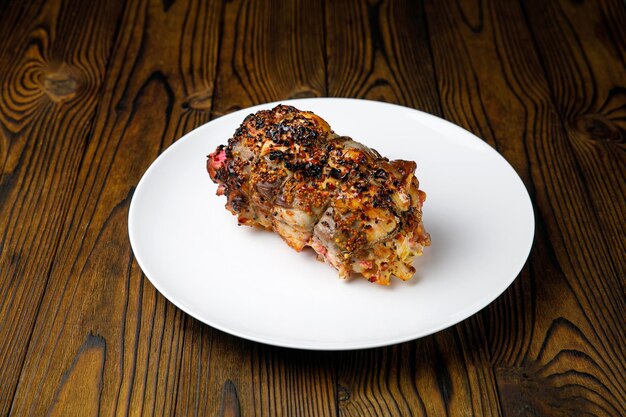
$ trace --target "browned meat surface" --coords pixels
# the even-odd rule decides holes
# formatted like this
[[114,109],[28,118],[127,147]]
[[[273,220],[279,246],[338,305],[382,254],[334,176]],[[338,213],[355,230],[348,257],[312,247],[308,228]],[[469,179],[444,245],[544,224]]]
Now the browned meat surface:
[[373,282],[388,285],[392,274],[405,281],[414,275],[413,261],[431,241],[422,224],[422,205],[426,197],[414,175],[416,163],[402,160],[390,161],[373,150],[347,137],[336,135],[325,121],[311,112],[302,111],[290,106],[279,105],[273,109],[260,111],[247,117],[226,145],[221,145],[208,157],[207,168],[212,180],[218,184],[218,194],[227,196],[226,208],[238,217],[239,223],[274,230],[291,246],[298,251],[309,245],[317,252],[318,257],[336,268],[343,279],[358,274]]

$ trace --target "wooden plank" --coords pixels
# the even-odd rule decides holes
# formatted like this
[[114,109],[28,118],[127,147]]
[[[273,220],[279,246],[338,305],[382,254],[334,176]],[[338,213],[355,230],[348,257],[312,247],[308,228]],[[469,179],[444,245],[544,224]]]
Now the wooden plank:
[[[531,1],[524,7],[549,85],[556,109],[561,118],[565,136],[561,146],[571,159],[571,169],[576,172],[577,181],[569,184],[571,193],[562,197],[586,203],[555,208],[556,211],[567,211],[567,216],[555,224],[564,239],[563,252],[557,247],[557,253],[562,262],[570,264],[577,277],[573,282],[582,297],[587,286],[592,285],[598,275],[606,277],[594,293],[588,295],[592,304],[607,304],[606,314],[623,311],[625,291],[623,281],[615,278],[626,276],[626,223],[622,220],[626,209],[626,155],[624,148],[626,120],[626,51],[623,27],[626,20],[626,4],[618,1],[572,4],[565,2],[546,3]],[[626,330],[626,317],[620,314],[622,321],[614,324],[612,319],[598,317],[607,329],[619,323],[616,329]],[[582,217],[593,218],[593,222],[570,221]],[[598,249],[602,256],[590,257],[591,253]],[[616,343],[617,339],[609,338],[609,342]],[[622,341],[626,332],[621,332]],[[621,31],[621,38],[615,38]]]
[[110,52],[115,36],[116,21],[121,12],[121,6],[101,2],[92,5],[52,0],[53,1],[7,2],[2,6],[0,64],[0,323],[0,416],[8,414],[52,264],[64,226],[64,218],[71,206],[70,194],[76,182],[81,159],[93,127],[93,121]]
[[455,327],[415,341],[390,347],[342,354],[339,360],[339,405],[340,415],[350,416],[409,415],[417,416],[468,415],[485,416],[498,414],[499,410],[494,378],[490,368],[481,329],[477,327],[475,319]]
[[205,326],[194,321],[186,331],[183,360],[180,376],[181,380],[176,415],[206,415],[227,416],[234,415],[283,416],[336,416],[335,398],[336,363],[334,353],[307,351],[279,348],[251,342],[214,330],[209,334]]
[[538,147],[538,153],[546,153],[545,169],[553,178],[545,184],[553,198],[549,200],[554,217],[547,225],[551,237],[558,233],[559,240],[554,249],[556,259],[576,300],[569,310],[577,310],[582,323],[572,320],[555,320],[536,354],[549,364],[541,370],[567,388],[554,393],[567,402],[573,413],[587,410],[604,415],[626,415],[626,292],[624,281],[626,274],[626,229],[623,219],[626,208],[626,155],[624,151],[626,120],[626,34],[623,29],[626,18],[626,4],[618,1],[568,3],[562,1],[543,4],[532,1],[523,4],[556,111],[560,116],[563,133],[555,143]]
[[356,1],[337,2],[326,1],[327,38],[326,47],[328,58],[328,83],[329,95],[361,98],[401,104],[436,114],[440,113],[439,99],[436,90],[433,86],[434,74],[428,46],[424,20],[420,8],[409,2],[378,2]]
[[[189,323],[195,330],[185,334],[185,349],[182,360],[181,380],[194,381],[193,385],[180,392],[178,414],[282,416],[287,415],[335,416],[335,373],[328,355],[282,349],[251,343],[217,331],[210,334]],[[324,27],[323,10],[312,1],[280,2],[250,1],[230,1],[224,5],[219,65],[212,116],[217,116],[259,103],[299,97],[325,96]],[[198,362],[202,355],[209,355],[210,361]]]
[[[495,379],[490,367],[485,334],[480,318],[476,317],[456,327],[416,341],[386,348],[340,354],[339,362],[339,415],[352,416],[403,415],[497,415],[499,411]],[[423,8],[410,2],[330,2],[326,2],[328,39],[329,95],[346,95],[391,102],[418,108],[437,115],[442,113],[426,28]]]
[[168,1],[128,1],[119,24],[119,32],[113,48],[99,107],[70,199],[69,209],[63,216],[59,245],[11,410],[11,415],[153,415],[174,415],[177,397],[178,373],[182,351],[184,314],[167,301],[149,284],[132,258],[127,231],[128,206],[135,186],[148,166],[166,146],[185,132],[208,120],[217,60],[218,30],[221,2]]
[[[623,415],[623,317],[624,307],[623,286],[616,275],[607,241],[597,214],[586,198],[585,179],[578,166],[562,116],[552,94],[553,80],[546,76],[523,10],[519,4],[507,2],[481,2],[478,8],[474,2],[467,1],[455,6],[445,3],[428,4],[426,8],[439,84],[445,109],[454,109],[458,113],[446,115],[458,123],[472,129],[472,122],[481,126],[477,130],[511,162],[526,183],[537,205],[536,242],[527,268],[510,289],[483,313],[496,372],[502,409],[505,415],[517,415],[522,412],[538,415]],[[551,43],[550,57],[560,57],[573,47],[557,37]],[[575,59],[567,59],[554,66],[565,79],[574,71],[562,69],[576,63]],[[553,28],[555,20],[548,17],[538,28]],[[599,175],[614,176],[610,162]],[[603,322],[598,316],[607,313],[612,319]],[[593,85],[599,81],[595,75],[586,80]],[[565,86],[570,98],[577,93]],[[554,29],[560,33],[567,33],[567,27]],[[590,17],[585,14],[578,17],[581,21]]]
[[252,372],[255,388],[255,399],[254,408],[257,413],[264,416],[284,415],[305,416],[336,416],[336,354],[332,352],[320,352],[275,348],[255,343],[252,358]]
[[323,9],[315,2],[307,0],[300,0],[292,2],[273,2],[244,0],[229,2],[225,7],[223,40],[221,46],[220,65],[216,89],[214,115],[217,116],[256,104],[284,99],[323,96],[326,90],[324,51],[324,30]]

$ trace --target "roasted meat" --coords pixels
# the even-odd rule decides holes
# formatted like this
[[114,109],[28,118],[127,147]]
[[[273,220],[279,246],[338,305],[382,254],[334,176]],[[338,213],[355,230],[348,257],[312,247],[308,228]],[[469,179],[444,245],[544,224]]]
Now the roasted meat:
[[300,252],[306,245],[312,247],[321,259],[336,268],[342,278],[360,274],[371,282],[388,285],[392,274],[405,281],[415,274],[413,261],[431,241],[422,224],[422,205],[426,197],[414,175],[416,167],[414,162],[399,160],[391,161],[381,156],[374,150],[347,137],[335,134],[324,120],[311,112],[302,111],[290,106],[280,105],[248,116],[225,145],[221,145],[208,157],[207,168],[211,178],[218,186],[217,194],[227,196],[226,208],[238,217],[239,223],[275,231],[293,248]]

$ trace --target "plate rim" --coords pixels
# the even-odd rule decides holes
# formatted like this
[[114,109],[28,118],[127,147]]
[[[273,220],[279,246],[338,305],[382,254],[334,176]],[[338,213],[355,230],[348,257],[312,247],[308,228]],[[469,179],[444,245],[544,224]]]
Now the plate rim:
[[[153,286],[172,304],[195,319],[218,330],[240,338],[273,346],[295,349],[322,351],[343,351],[361,349],[371,349],[398,344],[425,337],[449,328],[477,314],[505,292],[519,276],[528,260],[534,244],[536,221],[532,200],[526,186],[517,172],[499,151],[470,131],[443,118],[420,110],[392,103],[366,99],[333,97],[315,97],[311,98],[288,99],[258,104],[231,112],[220,116],[191,130],[176,140],[158,155],[145,171],[134,189],[129,208],[128,219],[128,233],[132,253],[143,273]],[[500,281],[501,285],[486,296],[478,299],[470,305],[473,312],[459,319],[455,317],[443,321],[437,326],[431,326],[428,330],[392,338],[377,339],[369,342],[320,342],[300,341],[292,339],[286,340],[248,331],[240,331],[221,324],[207,318],[189,306],[173,297],[153,276],[152,272],[138,253],[134,222],[136,207],[136,196],[147,178],[169,154],[193,135],[197,135],[198,131],[227,117],[234,117],[239,114],[244,116],[260,109],[273,107],[280,104],[297,106],[312,101],[322,102],[329,101],[352,103],[357,102],[375,106],[391,107],[398,111],[416,112],[425,118],[472,137],[473,144],[485,149],[494,157],[501,159],[507,169],[511,171],[514,179],[523,190],[524,202],[527,206],[531,228],[527,234],[528,243],[517,265],[510,269],[516,271],[511,277]]]

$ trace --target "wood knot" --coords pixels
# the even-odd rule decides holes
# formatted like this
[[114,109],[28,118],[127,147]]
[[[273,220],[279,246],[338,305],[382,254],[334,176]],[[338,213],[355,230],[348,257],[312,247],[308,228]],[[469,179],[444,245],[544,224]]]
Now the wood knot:
[[241,417],[240,404],[235,385],[230,379],[226,379],[222,392],[222,401],[219,414],[219,417]]
[[619,128],[613,121],[600,114],[586,114],[576,118],[575,123],[575,128],[591,139],[603,142],[621,142],[623,138]]
[[52,101],[59,102],[68,100],[75,96],[78,89],[79,84],[77,80],[65,67],[55,72],[49,73],[44,76],[44,89]]
[[197,111],[206,112],[211,111],[212,102],[212,98],[213,94],[211,89],[207,89],[195,93],[188,96],[186,101],[183,102],[182,107],[185,109],[189,109]]
[[340,384],[338,387],[337,398],[340,403],[345,403],[349,401],[351,396],[351,394],[349,388],[345,386]]

